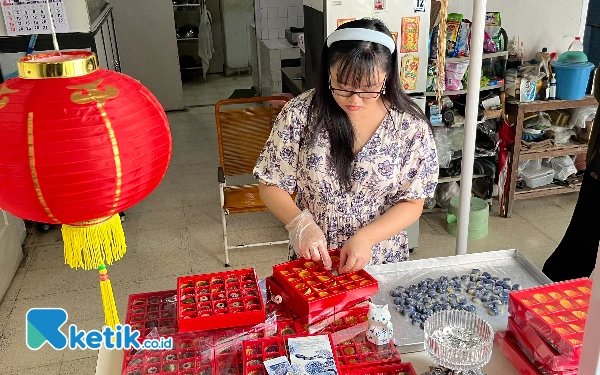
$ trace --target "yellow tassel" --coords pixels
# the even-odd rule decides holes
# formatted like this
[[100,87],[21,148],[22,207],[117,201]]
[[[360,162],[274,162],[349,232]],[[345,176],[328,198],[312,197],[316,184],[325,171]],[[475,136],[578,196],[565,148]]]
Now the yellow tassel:
[[117,214],[112,217],[83,223],[76,225],[62,225],[62,234],[64,242],[64,251],[65,263],[72,268],[82,268],[86,270],[97,269],[102,265],[106,264],[111,265],[123,257],[126,251],[126,245],[124,232],[121,223],[120,216]]
[[115,301],[112,288],[111,283],[108,276],[105,264],[99,267],[100,279],[100,286],[105,318],[105,325],[110,327],[114,330],[118,324],[120,324]]

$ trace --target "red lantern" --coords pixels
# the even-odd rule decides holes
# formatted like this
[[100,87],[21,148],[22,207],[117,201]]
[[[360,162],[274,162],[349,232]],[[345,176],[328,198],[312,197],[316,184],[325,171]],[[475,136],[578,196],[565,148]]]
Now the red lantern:
[[71,267],[96,268],[121,258],[125,252],[124,238],[118,214],[144,199],[157,187],[167,170],[172,152],[172,142],[167,118],[159,102],[141,83],[123,74],[98,68],[97,60],[94,54],[86,51],[77,51],[28,56],[18,62],[19,76],[0,85],[0,207],[16,216],[40,222],[63,224],[63,238],[65,242],[65,260]]

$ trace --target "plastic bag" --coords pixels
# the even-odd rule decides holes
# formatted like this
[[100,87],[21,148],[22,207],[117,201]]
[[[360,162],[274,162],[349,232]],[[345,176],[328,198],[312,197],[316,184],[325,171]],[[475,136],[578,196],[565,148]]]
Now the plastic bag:
[[463,88],[462,81],[463,77],[469,66],[469,61],[468,61],[446,63],[446,90],[453,91],[460,90]]
[[568,177],[577,173],[577,169],[571,157],[567,156],[563,156],[561,157],[557,157],[549,159],[547,163],[554,169],[555,173],[554,178],[561,181],[565,181]]
[[486,26],[485,31],[486,35],[484,39],[484,52],[497,52],[501,50],[502,39],[501,28],[500,26]]
[[524,128],[528,129],[532,129],[544,131],[552,127],[552,123],[551,118],[548,113],[544,112],[539,112],[535,118],[529,119],[524,122]]
[[[431,92],[435,92],[437,88],[437,84],[438,78],[436,63],[428,65],[427,76],[427,86],[426,91]],[[445,86],[445,82],[442,82],[442,91],[446,91]]]
[[450,147],[453,152],[460,151],[462,151],[464,142],[464,129],[463,127],[459,127],[457,128],[451,128],[448,133],[451,143]]
[[461,14],[452,13],[448,14],[448,18],[446,30],[447,30],[446,38],[447,48],[446,54],[450,57],[457,57],[457,49],[456,49],[459,31],[461,26],[462,16]]
[[520,176],[524,170],[537,170],[541,169],[542,165],[542,159],[535,159],[531,160],[528,160],[519,162],[518,175]]
[[486,32],[484,32],[484,52],[497,52],[496,50],[496,46],[493,40],[490,35]]
[[430,55],[429,57],[433,59],[437,58],[438,50],[438,41],[439,29],[439,25],[436,25],[432,30],[430,37],[430,46],[429,50]]
[[587,128],[586,127],[586,121],[593,120],[595,116],[597,111],[597,107],[584,107],[582,108],[578,108],[574,110],[569,120],[568,128],[572,129],[576,127],[583,129]]
[[554,132],[554,139],[556,144],[559,145],[568,144],[572,137],[573,136],[577,135],[575,131],[561,126],[553,126],[549,129]]
[[449,206],[452,199],[460,194],[460,188],[458,184],[455,181],[451,182],[438,184],[435,194],[435,198],[437,202],[438,206],[445,210],[447,210]]
[[448,168],[452,159],[451,141],[448,135],[448,129],[445,127],[433,127],[433,133],[435,142],[438,155],[438,161],[440,168]]
[[424,202],[424,208],[427,209],[432,209],[436,207],[437,203],[435,199],[436,198],[426,198]]
[[462,21],[460,27],[458,37],[456,43],[455,54],[459,57],[469,56],[470,50],[471,23],[468,21]]

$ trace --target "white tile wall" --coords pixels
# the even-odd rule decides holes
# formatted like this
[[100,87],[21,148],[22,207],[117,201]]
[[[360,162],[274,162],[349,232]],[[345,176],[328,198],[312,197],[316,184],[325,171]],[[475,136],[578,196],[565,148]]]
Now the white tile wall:
[[254,3],[257,8],[255,13],[260,19],[255,19],[256,27],[262,31],[259,33],[262,40],[269,39],[285,39],[285,30],[291,27],[304,27],[302,0],[261,0]]
[[282,74],[281,72],[282,60],[294,59],[298,59],[300,55],[299,48],[290,44],[284,37],[275,39],[263,40],[259,42],[259,50],[256,52],[260,61],[260,84],[261,96],[267,96],[276,93],[282,93]]

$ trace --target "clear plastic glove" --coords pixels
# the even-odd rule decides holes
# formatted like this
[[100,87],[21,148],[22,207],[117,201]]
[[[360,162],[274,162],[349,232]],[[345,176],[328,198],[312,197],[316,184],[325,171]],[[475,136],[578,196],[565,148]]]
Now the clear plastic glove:
[[324,233],[315,222],[312,215],[309,211],[305,210],[290,222],[286,227],[289,233],[290,242],[297,254],[306,259],[316,261],[322,260],[323,264],[326,269],[331,269],[332,263],[327,248],[327,244]]

